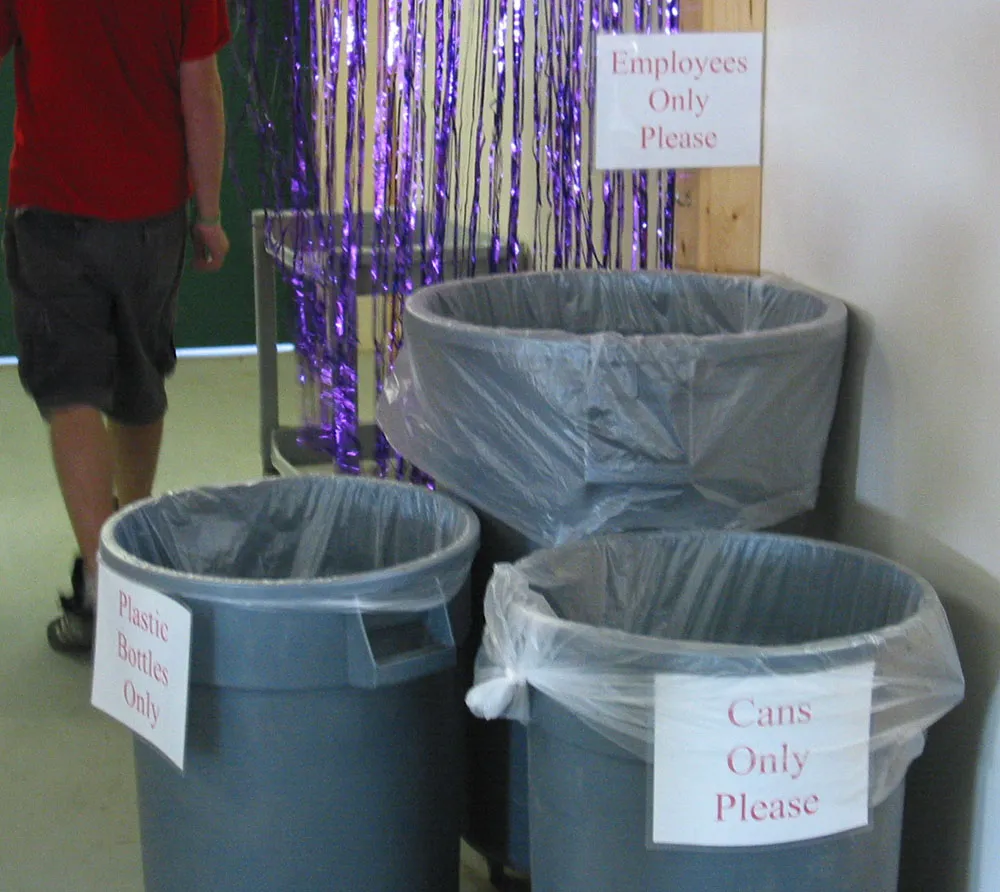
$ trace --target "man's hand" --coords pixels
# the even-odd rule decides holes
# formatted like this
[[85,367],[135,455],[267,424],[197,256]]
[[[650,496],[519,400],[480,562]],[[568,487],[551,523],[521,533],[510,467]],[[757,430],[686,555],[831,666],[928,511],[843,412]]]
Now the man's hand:
[[194,253],[193,265],[196,270],[210,272],[218,271],[223,265],[230,248],[230,242],[221,224],[208,225],[196,222],[192,227],[191,231]]

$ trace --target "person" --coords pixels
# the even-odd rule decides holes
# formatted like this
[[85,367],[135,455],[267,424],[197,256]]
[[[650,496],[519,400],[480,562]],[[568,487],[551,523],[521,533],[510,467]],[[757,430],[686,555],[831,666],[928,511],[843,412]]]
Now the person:
[[225,0],[0,0],[0,60],[14,49],[16,101],[15,128],[4,239],[21,381],[47,422],[57,479],[79,549],[60,615],[47,626],[49,644],[62,653],[92,650],[99,534],[116,503],[125,504],[150,495],[156,473],[167,404],[164,381],[176,364],[173,329],[188,232],[192,238],[195,268],[213,272],[223,265],[230,245],[221,221],[220,197],[225,136],[223,99],[216,54],[231,38]]

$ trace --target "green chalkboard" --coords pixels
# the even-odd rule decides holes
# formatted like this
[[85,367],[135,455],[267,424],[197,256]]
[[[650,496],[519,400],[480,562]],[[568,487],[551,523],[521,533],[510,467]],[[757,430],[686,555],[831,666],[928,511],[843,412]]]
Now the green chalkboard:
[[[260,206],[259,149],[256,135],[244,117],[247,91],[241,72],[245,69],[245,35],[234,20],[234,41],[218,55],[225,94],[228,122],[229,163],[223,187],[222,204],[226,227],[232,246],[226,265],[219,273],[209,275],[187,270],[182,286],[177,333],[177,346],[214,346],[254,343],[254,327],[252,249],[250,215],[253,207]],[[10,156],[13,141],[14,93],[13,58],[5,60],[0,73],[0,156],[3,170],[0,200],[6,209],[7,188],[6,163]],[[5,276],[0,276],[0,356],[15,354],[16,346],[12,328],[10,297]]]

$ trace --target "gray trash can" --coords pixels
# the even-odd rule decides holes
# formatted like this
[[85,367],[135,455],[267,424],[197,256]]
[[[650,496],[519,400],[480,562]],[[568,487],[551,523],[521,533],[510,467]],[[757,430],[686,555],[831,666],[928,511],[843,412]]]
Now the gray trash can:
[[[664,528],[774,528],[800,532],[803,514],[813,506],[840,379],[848,315],[843,303],[783,279],[689,273],[578,270],[498,276],[445,283],[415,292],[406,303],[404,345],[378,408],[378,421],[393,447],[450,491],[476,508],[482,525],[482,545],[473,568],[473,644],[480,639],[482,595],[495,563],[516,560],[534,550],[604,531]],[[521,727],[469,720],[466,839],[487,856],[494,872],[502,865],[528,871],[526,738]],[[463,660],[470,675],[475,643]]]
[[478,541],[478,523],[472,511],[443,496],[406,484],[349,477],[303,477],[173,494],[128,508],[109,522],[102,534],[101,560],[121,575],[178,599],[192,610],[192,645],[188,731],[183,775],[140,739],[134,750],[146,892],[321,889],[382,892],[458,890],[461,780],[461,694],[455,680],[456,643],[463,642],[469,628],[468,571]]
[[847,321],[843,303],[785,280],[686,273],[629,273],[582,270],[505,275],[454,281],[419,290],[408,299],[404,319],[405,341],[377,410],[377,421],[396,451],[458,495],[540,545],[551,546],[597,532],[652,528],[765,528],[812,508],[839,384]]
[[[793,889],[809,892],[896,892],[905,772],[922,750],[925,729],[961,700],[964,682],[947,621],[933,588],[899,565],[855,549],[777,534],[692,531],[618,534],[537,552],[513,565],[499,565],[486,599],[487,626],[468,703],[480,716],[504,715],[527,722],[530,772],[531,875],[533,892],[770,892]],[[731,792],[695,797],[667,785],[658,807],[683,814],[684,831],[702,821],[712,835],[691,843],[658,845],[652,834],[651,800],[660,763],[649,773],[659,746],[667,771],[714,738],[710,704],[696,698],[664,713],[656,691],[675,691],[693,678],[721,680],[722,698],[744,680],[813,678],[813,697],[833,699],[835,722],[844,723],[841,688],[832,688],[836,671],[873,665],[860,713],[861,735],[849,739],[868,781],[854,790],[868,825],[780,844],[747,846],[729,809]],[[784,706],[752,704],[736,692],[729,713],[737,740],[777,723],[795,724]],[[748,774],[743,745],[730,750],[734,762],[711,758],[707,789],[728,791]],[[799,816],[802,806],[775,806],[782,769],[778,760],[764,774],[758,796],[771,804],[752,821]],[[846,749],[830,730],[813,757],[839,758]],[[838,790],[838,773],[823,776]],[[815,704],[804,715],[817,718]]]

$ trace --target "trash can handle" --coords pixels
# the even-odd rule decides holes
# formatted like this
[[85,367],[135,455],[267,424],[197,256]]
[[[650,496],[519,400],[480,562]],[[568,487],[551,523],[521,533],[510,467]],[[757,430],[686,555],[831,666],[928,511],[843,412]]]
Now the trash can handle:
[[353,687],[371,689],[403,683],[452,668],[456,665],[456,650],[447,605],[440,605],[422,613],[385,615],[358,613],[349,615],[346,622],[348,669],[348,681]]

